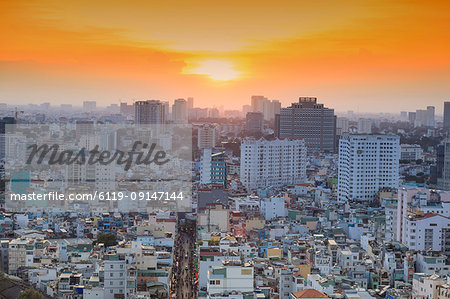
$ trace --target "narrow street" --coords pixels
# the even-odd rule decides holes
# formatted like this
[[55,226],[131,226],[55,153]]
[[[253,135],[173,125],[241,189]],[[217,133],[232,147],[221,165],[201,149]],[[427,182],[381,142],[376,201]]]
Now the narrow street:
[[174,263],[172,271],[171,284],[171,298],[184,299],[193,298],[197,298],[198,286],[198,272],[197,265],[198,265],[195,246],[196,236],[196,226],[195,222],[187,220],[183,218],[178,218],[178,231],[175,239],[174,254]]

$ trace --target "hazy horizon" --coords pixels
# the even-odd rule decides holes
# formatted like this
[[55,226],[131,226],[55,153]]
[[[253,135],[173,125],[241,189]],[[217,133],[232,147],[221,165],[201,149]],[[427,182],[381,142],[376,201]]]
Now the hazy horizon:
[[450,99],[450,15],[450,3],[446,1],[423,2],[419,1],[365,1],[321,2],[289,1],[278,3],[256,1],[217,3],[202,1],[167,3],[129,1],[125,3],[105,1],[71,1],[57,2],[45,1],[4,1],[0,3],[2,28],[9,28],[0,32],[2,43],[0,50],[0,101],[13,105],[48,102],[54,104],[69,103],[80,106],[84,100],[95,100],[101,106],[137,99],[156,99],[172,101],[176,98],[193,96],[198,107],[224,106],[227,110],[241,109],[242,105],[249,104],[251,95],[263,95],[270,99],[279,99],[284,108],[302,96],[314,96],[321,103],[338,111],[351,110],[362,113],[413,111],[434,105],[438,114],[442,113],[443,102]]

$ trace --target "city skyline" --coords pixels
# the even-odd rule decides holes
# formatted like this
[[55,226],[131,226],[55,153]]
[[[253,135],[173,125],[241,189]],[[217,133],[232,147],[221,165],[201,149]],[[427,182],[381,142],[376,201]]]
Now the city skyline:
[[258,2],[215,4],[198,1],[189,6],[181,5],[132,2],[125,5],[101,1],[93,3],[67,2],[63,4],[48,1],[26,2],[17,1],[0,3],[3,15],[0,21],[5,30],[0,33],[4,42],[0,54],[0,102],[19,104],[49,102],[53,104],[66,103],[78,104],[86,100],[95,100],[101,106],[124,101],[149,99],[172,100],[187,95],[194,97],[198,107],[223,105],[227,109],[238,109],[254,95],[263,95],[270,99],[279,100],[284,108],[301,96],[314,96],[326,105],[340,111],[352,110],[362,112],[401,111],[410,111],[410,107],[434,105],[441,114],[443,101],[449,100],[450,88],[447,83],[450,76],[449,65],[450,40],[446,29],[450,23],[447,2],[422,3],[418,1],[372,2],[347,1],[338,6],[330,2],[313,3],[297,2],[276,3]]

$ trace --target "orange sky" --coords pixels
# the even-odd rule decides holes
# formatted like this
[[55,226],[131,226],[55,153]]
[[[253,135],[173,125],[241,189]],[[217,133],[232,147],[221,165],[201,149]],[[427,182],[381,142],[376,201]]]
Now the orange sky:
[[321,1],[93,1],[0,1],[0,102],[13,103],[38,103],[43,102],[80,104],[84,100],[96,100],[101,105],[136,99],[154,99],[171,100],[175,98],[193,96],[197,106],[222,106],[233,109],[249,103],[251,94],[262,94],[288,105],[299,96],[317,96],[321,102],[339,111],[350,110],[365,112],[412,110],[434,104],[438,111],[442,111],[442,102],[450,99],[450,1]]

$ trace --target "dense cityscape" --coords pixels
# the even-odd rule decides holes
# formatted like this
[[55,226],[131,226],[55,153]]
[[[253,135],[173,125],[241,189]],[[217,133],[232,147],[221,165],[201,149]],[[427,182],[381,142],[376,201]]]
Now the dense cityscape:
[[[49,103],[22,105],[0,104],[0,147],[3,190],[0,206],[0,298],[164,298],[269,299],[328,298],[449,299],[450,292],[450,102],[443,102],[443,115],[436,114],[434,106],[418,107],[412,111],[364,114],[353,111],[338,113],[315,97],[300,97],[284,108],[279,101],[258,95],[250,97],[241,110],[227,110],[222,107],[198,108],[193,97],[175,99],[171,102],[163,100],[138,100],[101,107],[94,101],[83,101],[81,106]],[[96,135],[91,127],[125,124],[135,126],[189,126],[192,157],[188,164],[191,190],[189,210],[169,209],[159,206],[131,208],[128,204],[114,203],[90,209],[75,201],[57,209],[23,205],[16,211],[9,210],[5,175],[9,157],[25,157],[27,150],[17,144],[28,138],[20,131],[7,129],[23,125],[50,130],[49,140],[56,140],[57,127],[74,128],[73,139],[85,146],[97,142],[115,145],[122,136]],[[106,192],[123,189],[124,176],[111,165],[87,167],[68,165],[58,168],[66,175],[65,179],[86,191],[102,190]],[[66,193],[74,190],[70,184],[60,188],[46,176],[33,177],[30,173],[20,172],[20,184],[11,186],[14,192],[42,193],[44,189]],[[178,136],[163,136],[159,140],[165,144],[177,144]],[[149,174],[141,173],[141,186]],[[177,160],[173,167],[181,169],[183,164]],[[135,177],[124,177],[136,183]]]

